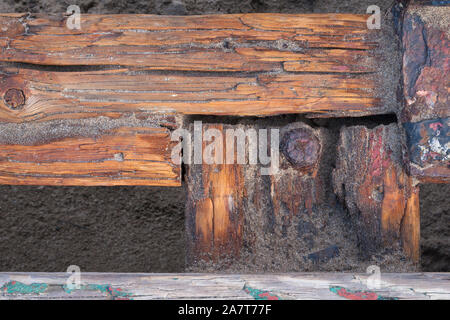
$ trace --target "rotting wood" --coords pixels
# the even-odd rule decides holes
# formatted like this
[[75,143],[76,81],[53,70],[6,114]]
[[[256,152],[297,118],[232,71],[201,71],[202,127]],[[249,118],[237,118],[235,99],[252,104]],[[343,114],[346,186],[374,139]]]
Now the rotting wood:
[[407,147],[409,163],[409,169],[411,174],[422,182],[429,183],[450,183],[450,117],[446,117],[448,118],[428,120],[412,123],[404,123],[407,139]]
[[[189,167],[186,177],[187,183],[186,227],[187,241],[187,256],[188,264],[194,264],[197,260],[216,261],[222,258],[238,258],[242,244],[244,200],[246,198],[244,184],[243,167],[239,164],[225,164],[225,152],[216,150],[213,156],[214,164],[194,164]],[[202,125],[202,136],[208,129],[217,130],[225,137],[225,130],[233,127],[217,124]],[[225,151],[227,140],[223,139],[222,144]],[[203,146],[202,155],[207,142],[202,142]]]
[[[335,14],[290,15],[284,14],[248,14],[177,17],[173,16],[164,17],[149,15],[81,15],[81,30],[70,30],[65,25],[67,17],[29,14],[0,14],[0,41],[3,45],[0,60],[10,65],[2,67],[0,119],[10,121],[24,121],[42,117],[57,118],[75,114],[86,117],[88,112],[138,112],[142,110],[175,111],[186,114],[247,115],[261,116],[288,113],[308,113],[323,116],[356,116],[394,112],[385,107],[377,90],[379,57],[374,51],[378,45],[378,30],[368,30],[366,23],[367,15]],[[19,109],[8,107],[6,92],[11,89],[22,90],[26,101]],[[47,70],[42,66],[69,67],[75,72],[62,72]],[[85,66],[113,70],[85,70]],[[15,63],[26,63],[19,66],[15,69]]]
[[403,24],[403,54],[404,106],[400,118],[405,128],[407,139],[407,153],[411,175],[426,183],[450,183],[450,111],[448,97],[450,80],[450,52],[449,27],[450,6],[434,6],[422,5],[420,1],[412,1],[405,14]]
[[21,185],[95,185],[99,186],[130,185],[181,186],[181,174],[180,165],[176,165],[172,162],[171,155],[174,142],[171,141],[171,131],[157,124],[165,123],[176,126],[174,116],[167,115],[157,118],[153,115],[150,120],[127,119],[113,120],[102,117],[95,120],[54,121],[40,124],[0,124],[0,184]]
[[341,129],[336,168],[333,172],[333,184],[335,192],[347,208],[351,216],[356,222],[361,256],[368,257],[380,248],[394,248],[397,244],[402,245],[405,252],[414,262],[419,262],[419,242],[420,224],[418,194],[418,189],[405,171],[402,165],[400,144],[398,140],[399,130],[395,123],[387,126],[379,126],[373,129],[360,126],[350,127]]
[[271,183],[270,188],[274,215],[284,216],[285,222],[285,228],[289,225],[293,216],[299,215],[302,210],[312,213],[314,207],[325,201],[325,191],[323,178],[317,175],[321,164],[322,155],[325,147],[324,130],[320,129],[314,129],[307,125],[302,123],[293,123],[281,128],[280,132],[281,138],[281,142],[280,146],[282,155],[286,160],[281,162],[281,168],[278,173],[270,176]]
[[[258,122],[252,125],[238,124],[234,125],[210,124],[203,124],[203,130],[216,129],[222,133],[224,151],[221,156],[226,157],[227,146],[231,141],[227,139],[227,130],[242,131],[245,135],[245,162],[237,165],[236,158],[234,164],[192,164],[187,166],[186,182],[188,198],[186,207],[187,265],[192,270],[203,270],[205,265],[214,270],[226,270],[240,264],[245,265],[251,264],[252,259],[257,257],[257,251],[266,246],[270,250],[279,251],[295,260],[299,266],[311,264],[307,255],[322,249],[311,243],[318,237],[317,243],[327,242],[326,230],[318,232],[319,227],[308,221],[316,219],[324,212],[320,209],[325,201],[325,186],[323,174],[319,174],[322,163],[323,148],[329,148],[325,143],[325,133],[323,129],[315,129],[303,123],[291,123],[285,126],[273,126],[265,127]],[[275,156],[279,163],[274,163],[273,157],[270,164],[258,162],[251,164],[249,160],[249,153],[253,146],[257,152],[271,154],[272,130],[279,130],[280,153]],[[268,139],[267,150],[257,150],[261,139]],[[266,136],[257,135],[262,126],[268,131]],[[304,157],[303,151],[315,149],[311,156]],[[268,175],[263,174],[263,169],[274,170]],[[203,152],[209,143],[203,143]],[[249,131],[254,130],[254,137]],[[331,255],[324,262],[331,260]],[[234,152],[238,149],[235,145]]]
[[340,273],[284,273],[264,275],[230,274],[146,274],[82,273],[80,288],[70,288],[67,284],[69,275],[65,273],[0,273],[0,300],[17,299],[43,300],[50,299],[81,299],[118,300],[177,299],[278,300],[328,299],[337,300],[421,300],[450,299],[450,282],[448,273],[380,273],[379,279],[370,274]]

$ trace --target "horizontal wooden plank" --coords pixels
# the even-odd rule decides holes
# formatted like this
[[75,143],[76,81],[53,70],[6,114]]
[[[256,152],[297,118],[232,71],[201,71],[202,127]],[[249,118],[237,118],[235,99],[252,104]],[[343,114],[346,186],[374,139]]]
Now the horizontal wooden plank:
[[0,124],[0,184],[21,185],[137,185],[181,186],[181,173],[180,166],[172,163],[171,156],[173,143],[170,138],[170,130],[144,121],[134,121],[122,119],[116,120],[102,119],[90,122],[83,120],[44,123],[40,125],[29,123],[20,125],[16,124]]
[[263,74],[215,76],[214,75],[177,73],[173,74],[137,72],[126,69],[76,72],[58,72],[8,68],[4,67],[0,76],[0,94],[5,95],[8,90],[14,88],[22,91],[24,96],[24,105],[19,108],[12,108],[4,98],[0,103],[0,121],[9,122],[22,122],[72,118],[93,117],[101,115],[118,116],[124,113],[139,113],[143,111],[177,112],[187,114],[254,115],[304,112],[345,114],[358,111],[378,113],[379,100],[374,93],[374,81],[366,75],[321,74],[313,74],[303,77],[292,74]]
[[[1,30],[0,37],[6,48],[2,53],[1,61],[11,61],[50,65],[111,65],[142,66],[150,69],[212,71],[274,71],[280,69],[282,62],[292,59],[320,63],[315,57],[316,52],[320,55],[324,48],[366,49],[376,46],[376,42],[370,36],[371,32],[366,25],[367,15],[336,14],[298,15],[268,14],[214,15],[182,17],[178,16],[132,15],[81,15],[81,30],[66,28],[66,16],[10,15],[1,14],[0,19]],[[340,58],[360,56],[367,57],[367,50],[334,50]],[[353,61],[362,67],[367,60],[363,58],[361,62]],[[347,70],[334,69],[335,72]]]
[[[43,118],[64,118],[69,114],[94,116],[99,113],[136,112],[140,110],[175,111],[185,114],[199,114],[261,116],[289,113],[308,113],[324,116],[359,116],[393,112],[381,101],[383,94],[378,89],[380,56],[375,52],[379,44],[379,31],[368,29],[366,23],[367,15],[339,14],[252,14],[189,16],[115,15],[81,15],[81,30],[66,28],[67,17],[29,14],[0,14],[0,62],[5,63],[1,71],[0,90],[3,97],[0,107],[0,121],[27,121]],[[6,92],[13,87],[24,92],[24,104],[20,111],[8,111]]]
[[329,299],[346,300],[411,300],[450,299],[450,277],[448,273],[381,273],[378,283],[372,275],[364,274],[342,273],[295,273],[258,275],[234,274],[121,274],[81,273],[81,283],[79,289],[66,286],[69,274],[61,273],[0,273],[0,299],[39,299],[43,300],[66,299],[131,299],[135,300],[154,299],[209,299],[276,300]]

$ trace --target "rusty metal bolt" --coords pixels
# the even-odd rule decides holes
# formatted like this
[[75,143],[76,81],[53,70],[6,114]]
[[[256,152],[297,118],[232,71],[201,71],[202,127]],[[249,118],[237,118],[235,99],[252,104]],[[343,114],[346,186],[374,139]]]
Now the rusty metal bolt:
[[20,109],[25,103],[25,96],[22,90],[14,88],[12,88],[7,90],[3,97],[6,105],[10,108],[14,110]]
[[306,128],[296,128],[285,133],[281,142],[281,151],[289,162],[295,167],[302,170],[309,170],[315,167],[320,157],[321,147],[319,139],[314,135],[313,131]]

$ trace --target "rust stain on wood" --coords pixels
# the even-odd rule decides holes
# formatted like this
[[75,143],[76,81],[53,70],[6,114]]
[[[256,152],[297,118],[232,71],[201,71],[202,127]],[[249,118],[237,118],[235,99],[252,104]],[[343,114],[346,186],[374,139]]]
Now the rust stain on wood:
[[418,262],[419,244],[418,240],[420,227],[419,220],[418,189],[414,186],[413,181],[404,170],[402,165],[400,144],[397,140],[399,133],[397,126],[393,124],[388,126],[379,126],[373,129],[357,126],[342,129],[338,152],[338,159],[336,168],[333,172],[333,184],[335,192],[347,208],[353,219],[356,219],[358,228],[358,241],[360,242],[361,254],[367,256],[383,247],[394,247],[398,244],[403,246],[405,252],[413,261]]
[[[243,171],[241,164],[216,164],[225,162],[222,158],[221,162],[218,158],[226,155],[218,152],[213,155],[215,163],[211,164],[190,165],[187,174],[188,200],[186,214],[187,236],[193,238],[188,240],[188,259],[195,260],[216,261],[222,258],[238,258],[242,244],[243,215],[245,194]],[[203,130],[214,129],[224,133],[227,125],[203,124]],[[208,143],[203,142],[203,151]],[[226,138],[223,144],[226,151]]]

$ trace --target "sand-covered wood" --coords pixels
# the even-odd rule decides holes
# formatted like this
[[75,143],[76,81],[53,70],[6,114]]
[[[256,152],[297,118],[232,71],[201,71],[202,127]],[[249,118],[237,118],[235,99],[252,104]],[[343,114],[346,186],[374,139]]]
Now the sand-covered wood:
[[[227,139],[227,130],[242,131],[245,156],[244,162],[232,164],[191,164],[187,166],[186,177],[187,196],[186,217],[187,267],[191,270],[229,271],[244,268],[251,270],[275,270],[279,259],[285,256],[293,261],[300,270],[308,268],[316,270],[340,255],[338,247],[343,247],[344,240],[337,236],[329,236],[327,224],[339,224],[338,214],[331,219],[326,208],[326,181],[323,156],[324,149],[329,148],[328,137],[323,129],[317,128],[298,122],[278,126],[272,125],[266,127],[260,121],[252,124],[203,124],[203,130],[212,129],[219,130],[222,134],[224,150],[221,156],[226,157],[227,147],[231,141]],[[250,150],[256,150],[258,161],[252,164],[250,158]],[[271,155],[270,163],[261,163],[261,154]],[[209,148],[212,142],[204,142],[202,152]],[[267,139],[266,150],[257,145]],[[260,130],[268,129],[265,135],[259,135]],[[349,260],[358,258],[349,254]],[[239,149],[235,145],[234,152]]]
[[[102,131],[98,127],[102,122],[95,122],[88,125],[83,120],[77,123],[69,122],[35,127],[29,124],[12,128],[17,124],[0,125],[0,131],[4,131],[0,137],[0,184],[19,185],[87,185],[107,186],[118,185],[140,185],[181,186],[181,174],[180,165],[173,164],[171,153],[174,142],[171,141],[170,130],[162,127],[153,127],[139,126],[134,126],[130,123],[104,120],[112,128]],[[34,130],[35,135],[29,136],[20,132],[22,130]],[[47,131],[45,136],[42,131]]]
[[402,246],[406,254],[415,262],[419,262],[419,245],[420,223],[418,196],[418,189],[415,185],[412,178],[408,176],[402,162],[398,128],[396,124],[386,126],[382,125],[372,129],[361,126],[350,127],[341,129],[336,168],[333,172],[333,185],[335,192],[346,207],[352,220],[356,222],[360,252],[363,257],[368,257],[381,248],[393,248],[397,245]]

